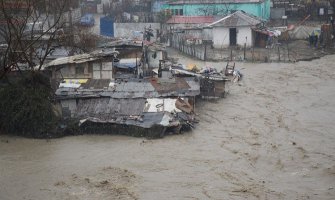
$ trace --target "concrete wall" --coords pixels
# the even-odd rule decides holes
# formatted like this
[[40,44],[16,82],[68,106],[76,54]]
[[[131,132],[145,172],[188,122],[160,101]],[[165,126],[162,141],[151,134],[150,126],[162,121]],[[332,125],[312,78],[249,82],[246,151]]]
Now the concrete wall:
[[204,28],[202,31],[202,39],[205,40],[213,40],[213,29],[211,28]]
[[214,48],[224,48],[229,46],[229,28],[220,27],[217,27],[213,28],[213,44]]
[[[237,45],[244,46],[245,42],[246,44],[246,46],[249,47],[253,46],[252,31],[250,27],[240,27],[236,30],[238,31],[237,36]],[[247,40],[246,38],[247,36]]]
[[[206,15],[225,15],[227,11],[227,7],[231,10],[242,10],[246,12],[247,13],[254,15],[263,19],[268,20],[270,17],[270,0],[265,0],[262,2],[240,3],[228,3],[230,4],[225,3],[211,4],[212,3],[196,4],[172,5],[164,4],[163,9],[168,9],[172,10],[177,9],[182,9],[183,11],[183,15],[189,16]],[[203,10],[209,11],[206,13]]]
[[[213,30],[213,44],[214,48],[224,48],[229,47],[230,43],[230,39],[229,28],[225,27],[214,27]],[[252,31],[250,27],[237,27],[237,37],[236,39],[237,45],[242,46],[246,43],[247,47],[249,47],[253,46],[253,44]],[[247,41],[246,39],[247,36]]]
[[203,39],[202,38],[203,36],[202,29],[192,29],[190,30],[185,30],[185,34],[188,36],[195,38]]
[[154,31],[154,36],[151,41],[155,41],[156,39],[156,30],[160,30],[160,23],[114,23],[114,37],[131,38],[138,37],[133,33],[136,31],[144,31],[145,27],[147,28],[151,26],[151,27]]
[[159,66],[159,60],[162,60],[163,58],[163,53],[162,51],[158,51],[154,52],[150,51],[148,53],[148,67],[153,68],[158,68]]

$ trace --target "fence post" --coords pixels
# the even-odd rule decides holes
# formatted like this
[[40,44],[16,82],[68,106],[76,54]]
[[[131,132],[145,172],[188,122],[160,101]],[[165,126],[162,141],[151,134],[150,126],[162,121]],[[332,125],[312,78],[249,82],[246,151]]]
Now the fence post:
[[207,44],[205,43],[204,57],[204,61],[206,61],[207,57],[206,53],[207,55]]
[[246,41],[244,45],[244,61],[246,58],[246,48],[247,38],[246,36]]
[[289,47],[288,40],[287,43],[287,49],[288,61],[290,61],[289,55],[290,57]]
[[244,45],[244,61],[246,58],[246,42]]
[[252,62],[254,62],[254,46],[252,49]]

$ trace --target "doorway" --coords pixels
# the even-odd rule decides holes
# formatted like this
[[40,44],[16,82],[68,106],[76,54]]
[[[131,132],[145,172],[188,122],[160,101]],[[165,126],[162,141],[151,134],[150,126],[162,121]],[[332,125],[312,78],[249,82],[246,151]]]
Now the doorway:
[[236,28],[231,28],[230,27],[229,32],[230,46],[236,46],[237,42],[237,33]]

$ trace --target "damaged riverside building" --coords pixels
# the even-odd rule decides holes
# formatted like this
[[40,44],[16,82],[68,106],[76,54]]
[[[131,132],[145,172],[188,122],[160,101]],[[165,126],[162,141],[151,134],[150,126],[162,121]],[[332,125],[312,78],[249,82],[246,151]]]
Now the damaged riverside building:
[[[61,58],[55,60],[45,65],[45,69],[52,72],[52,82],[56,89],[55,96],[58,110],[64,120],[75,120],[83,133],[116,134],[145,137],[153,138],[162,137],[167,134],[179,133],[184,130],[188,130],[194,127],[195,120],[195,107],[196,97],[202,96],[223,97],[226,78],[215,79],[184,70],[179,69],[172,65],[168,66],[164,60],[159,61],[158,67],[150,67],[149,63],[157,63],[147,59],[150,57],[155,59],[164,57],[163,49],[151,43],[140,49],[144,51],[134,53],[134,48],[131,48],[132,54],[126,54],[127,44],[118,45],[102,50],[98,50],[91,53]],[[121,45],[123,57],[119,52]],[[135,58],[130,57],[135,54]],[[132,47],[138,46],[131,44]],[[215,85],[218,88],[216,92]]]

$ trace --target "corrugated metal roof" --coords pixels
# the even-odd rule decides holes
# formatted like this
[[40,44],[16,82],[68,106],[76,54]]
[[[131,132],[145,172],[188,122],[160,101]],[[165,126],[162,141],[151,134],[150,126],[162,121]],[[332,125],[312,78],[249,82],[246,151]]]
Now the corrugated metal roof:
[[183,93],[183,92],[188,90],[190,87],[184,79],[182,78],[174,77],[176,78],[173,78],[172,82],[166,83],[157,78],[154,78],[150,79],[150,81],[152,85],[158,93],[163,93],[174,92]]
[[84,89],[88,89],[92,88],[97,89],[101,89],[108,88],[111,81],[110,79],[90,79],[85,83],[80,86],[84,88]]
[[214,21],[214,17],[212,16],[173,16],[165,23],[170,24],[206,24],[213,23]]
[[182,111],[177,108],[176,107],[176,103],[177,99],[175,98],[151,98],[146,100],[145,109],[144,107],[144,112],[180,112]]
[[111,118],[121,116],[142,115],[145,105],[146,99],[122,99],[106,98],[102,98],[80,99],[78,103],[76,112],[74,113],[80,118],[84,118],[91,117],[98,118],[102,120],[108,120]]
[[42,66],[45,68],[51,67],[52,66],[56,66],[74,63],[83,63],[98,60],[106,57],[110,57],[118,53],[117,51],[105,50],[97,50],[90,53],[80,54],[72,56],[64,57],[56,59]]
[[262,21],[256,17],[254,16],[252,16],[242,11],[237,11],[223,18],[208,25],[210,27],[219,27],[224,26],[229,27],[248,26],[255,26],[261,23]]
[[109,85],[113,86],[103,89],[91,89],[61,88],[57,89],[56,94],[58,99],[84,98],[93,97],[101,97],[124,98],[155,98],[160,97],[183,96],[196,96],[200,94],[200,83],[193,77],[177,78],[177,84],[172,82],[156,83],[153,87],[152,81],[145,79],[132,79],[125,81],[119,81]]
[[142,46],[142,40],[126,39],[119,39],[117,40],[105,43],[99,46],[100,47],[105,47],[103,48],[110,47],[122,47],[120,46],[136,47],[141,48]]
[[93,98],[91,99],[80,99],[77,105],[77,108],[74,114],[76,118],[81,119],[81,123],[87,120],[89,121],[101,123],[109,123],[120,124],[133,125],[146,128],[150,128],[154,125],[158,125],[169,126],[171,121],[173,121],[173,116],[169,114],[170,110],[173,110],[174,103],[177,99],[166,99],[168,105],[164,106],[169,110],[162,111],[158,111],[150,112],[150,110],[145,111],[148,103],[151,104],[155,107],[160,101],[164,101],[162,98],[158,103],[158,99],[151,99],[149,102],[145,99],[124,99],[102,98]]
[[72,56],[59,58],[54,60],[50,62],[43,66],[46,66],[44,67],[56,66],[65,64],[76,63],[84,63],[84,62],[97,60],[98,58],[86,53],[84,54],[83,54]]

